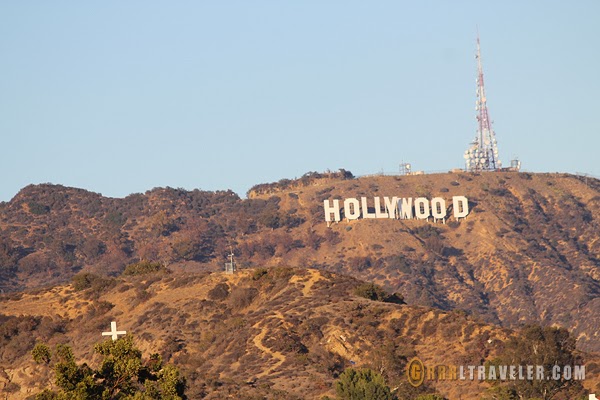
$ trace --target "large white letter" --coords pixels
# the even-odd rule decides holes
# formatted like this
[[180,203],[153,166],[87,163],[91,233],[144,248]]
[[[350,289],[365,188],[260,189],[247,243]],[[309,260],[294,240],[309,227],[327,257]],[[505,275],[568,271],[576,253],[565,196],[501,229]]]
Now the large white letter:
[[381,207],[380,198],[378,197],[374,197],[375,217],[378,218],[388,218],[388,213],[386,212],[382,212]]
[[367,201],[367,198],[365,197],[361,197],[361,202],[363,218],[374,218],[376,217],[375,213],[369,213]]
[[324,206],[325,218],[326,222],[331,222],[331,215],[333,212],[334,216],[334,221],[339,222],[341,218],[340,217],[340,211],[339,200],[334,198],[333,202],[333,206],[330,206],[329,201],[328,199],[324,200]]
[[466,217],[469,213],[468,199],[464,196],[453,196],[453,209],[454,217],[457,219],[464,217]]
[[416,199],[414,204],[415,208],[415,215],[417,219],[426,219],[430,216],[429,201],[425,198],[421,197]]
[[400,218],[403,219],[412,219],[413,217],[412,207],[413,199],[411,198],[402,198],[402,202],[400,210]]
[[438,197],[431,199],[431,212],[433,217],[437,219],[443,219],[445,218],[447,213],[446,210],[446,205],[445,200],[439,197]]
[[[360,216],[360,206],[359,201],[355,198],[348,198],[344,200],[344,213],[347,220],[355,220],[359,218]],[[350,212],[351,208],[350,206],[352,206],[352,213],[351,210]]]
[[391,200],[387,197],[384,197],[384,201],[386,210],[390,219],[396,219],[398,214],[399,214],[398,209],[398,198],[394,196]]

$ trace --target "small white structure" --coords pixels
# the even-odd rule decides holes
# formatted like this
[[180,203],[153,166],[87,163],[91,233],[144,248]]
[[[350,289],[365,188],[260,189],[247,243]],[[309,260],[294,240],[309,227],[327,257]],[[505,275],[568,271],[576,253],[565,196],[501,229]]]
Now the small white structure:
[[231,252],[228,257],[229,257],[229,262],[226,262],[225,265],[225,273],[228,274],[232,274],[237,270],[235,261],[234,260],[234,254],[232,250],[231,251]]
[[125,335],[126,333],[126,331],[117,331],[116,324],[115,320],[114,322],[113,320],[111,323],[111,331],[109,332],[102,332],[102,336],[112,336],[112,340],[114,341],[118,339],[118,335]]
[[411,175],[411,169],[412,167],[410,163],[406,163],[402,162],[399,167],[399,171],[400,175]]
[[519,172],[521,167],[521,161],[517,159],[513,159],[512,161],[511,159],[511,165],[510,170],[515,172]]

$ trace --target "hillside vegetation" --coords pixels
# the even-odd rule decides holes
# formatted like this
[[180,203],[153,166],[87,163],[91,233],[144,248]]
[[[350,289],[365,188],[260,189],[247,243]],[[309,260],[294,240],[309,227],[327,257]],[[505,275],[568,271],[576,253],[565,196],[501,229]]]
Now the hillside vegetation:
[[[178,367],[187,381],[187,398],[286,399],[318,399],[335,394],[334,383],[347,367],[369,368],[382,374],[399,399],[412,399],[421,394],[440,393],[449,399],[477,399],[492,389],[487,382],[455,381],[428,382],[417,390],[409,385],[404,374],[407,361],[417,355],[427,364],[479,365],[504,353],[509,339],[521,340],[519,335],[466,316],[464,312],[445,312],[432,308],[369,300],[356,294],[365,284],[352,278],[339,276],[319,270],[275,267],[245,270],[231,276],[220,273],[186,274],[155,272],[106,279],[90,276],[85,280],[77,277],[72,284],[6,297],[0,303],[2,329],[0,337],[0,385],[11,399],[22,399],[49,387],[54,375],[46,366],[35,364],[30,353],[35,343],[46,343],[51,348],[58,344],[72,345],[76,360],[94,366],[100,362],[92,350],[112,321],[118,321],[118,329],[127,331],[144,354],[159,353],[163,360]],[[585,393],[579,384],[555,399],[568,399],[568,393]],[[589,378],[598,372],[598,364],[587,358]],[[595,381],[591,379],[585,384],[592,385]]]
[[[231,191],[211,192],[161,188],[117,200],[82,190],[53,185],[26,186],[9,203],[0,203],[0,289],[5,292],[63,283],[82,270],[108,276],[118,274],[128,265],[143,259],[162,263],[175,271],[220,271],[231,246],[235,251],[239,268],[282,265],[313,268],[352,276],[379,284],[391,292],[399,292],[409,304],[436,307],[443,310],[463,310],[490,323],[515,328],[531,322],[567,327],[577,336],[579,349],[600,351],[600,338],[596,329],[600,324],[600,181],[564,174],[492,173],[353,178],[347,170],[339,173],[309,174],[298,180],[259,185],[249,191],[249,199],[241,199]],[[434,224],[419,220],[369,220],[343,221],[328,227],[323,218],[323,199],[367,196],[442,197],[448,200],[456,194],[468,197],[471,213],[466,220]]]

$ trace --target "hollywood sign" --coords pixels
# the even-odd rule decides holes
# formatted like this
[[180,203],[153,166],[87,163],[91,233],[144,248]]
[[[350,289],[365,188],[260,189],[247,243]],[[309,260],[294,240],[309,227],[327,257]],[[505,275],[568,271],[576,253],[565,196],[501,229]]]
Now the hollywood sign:
[[[341,221],[343,211],[343,216],[347,221],[356,220],[360,218],[369,219],[414,219],[427,220],[431,217],[435,222],[438,220],[445,221],[448,215],[448,209],[446,205],[446,201],[440,197],[435,197],[430,200],[424,197],[412,198],[383,197],[383,203],[381,197],[373,197],[372,202],[372,207],[370,207],[367,197],[361,197],[360,200],[356,198],[347,198],[341,203],[340,199],[324,200],[323,204],[324,208],[325,220],[328,224],[333,221],[337,222]],[[452,196],[452,210],[454,218],[458,219],[466,217],[469,213],[468,199],[464,196]]]

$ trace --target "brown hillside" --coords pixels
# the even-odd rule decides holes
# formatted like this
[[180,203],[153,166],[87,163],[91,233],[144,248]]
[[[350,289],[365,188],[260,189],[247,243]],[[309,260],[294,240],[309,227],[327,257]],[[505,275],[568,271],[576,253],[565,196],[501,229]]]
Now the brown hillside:
[[[81,269],[110,274],[119,273],[126,264],[141,259],[160,260],[176,271],[219,270],[231,245],[241,267],[286,265],[317,268],[380,283],[389,290],[401,292],[409,304],[436,307],[446,310],[462,309],[489,322],[513,328],[531,322],[567,327],[577,335],[580,349],[600,351],[600,339],[596,327],[600,325],[600,181],[563,174],[491,173],[477,174],[445,174],[351,179],[348,173],[335,174],[311,174],[299,180],[257,186],[244,201],[232,192],[211,192],[158,189],[120,199],[111,199],[81,190],[49,185],[28,186],[11,201],[0,205],[0,286],[6,291],[64,282]],[[417,220],[360,220],[327,225],[324,221],[322,204],[325,199],[367,196],[431,197],[439,196],[449,200],[455,194],[469,197],[471,213],[465,221],[433,224]]]
[[159,274],[114,279],[82,291],[65,286],[7,297],[0,302],[3,327],[0,351],[0,386],[11,391],[11,399],[22,399],[48,385],[52,378],[47,367],[34,364],[29,353],[35,341],[72,344],[77,359],[93,364],[92,348],[113,320],[134,336],[136,344],[147,354],[158,352],[168,361],[180,367],[188,379],[188,398],[227,398],[318,399],[327,394],[333,394],[332,387],[337,375],[347,366],[370,367],[385,373],[390,385],[409,398],[417,393],[439,392],[451,399],[476,399],[490,387],[485,383],[469,382],[438,382],[417,390],[408,386],[403,372],[407,361],[416,354],[426,363],[478,364],[497,355],[511,332],[476,321],[460,312],[444,312],[430,308],[384,303],[353,296],[353,289],[361,282],[317,270],[273,268],[246,270],[234,275],[219,274]]
[[[600,323],[600,228],[600,184],[593,179],[589,186],[572,175],[489,173],[480,175],[464,174],[446,174],[398,177],[372,177],[311,186],[292,192],[298,199],[282,191],[282,208],[309,210],[305,217],[313,222],[313,231],[327,240],[308,256],[302,252],[295,261],[307,263],[300,257],[308,257],[308,265],[318,265],[329,270],[351,274],[360,278],[381,283],[390,289],[400,291],[410,304],[432,305],[443,309],[464,308],[490,321],[513,327],[533,321],[567,327],[578,334],[580,348],[599,350],[600,340],[596,328]],[[324,199],[385,195],[403,197],[438,196],[449,199],[454,195],[465,195],[470,199],[471,213],[466,221],[444,224],[428,224],[418,220],[360,220],[335,224],[328,228],[324,222],[320,205]],[[287,255],[282,261],[293,262],[293,255]]]

